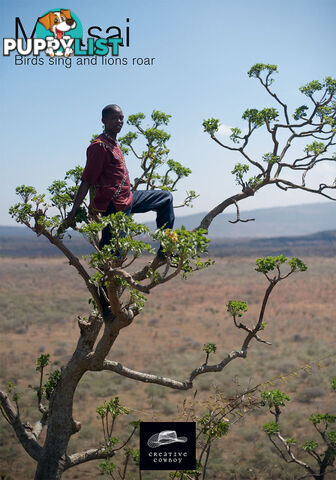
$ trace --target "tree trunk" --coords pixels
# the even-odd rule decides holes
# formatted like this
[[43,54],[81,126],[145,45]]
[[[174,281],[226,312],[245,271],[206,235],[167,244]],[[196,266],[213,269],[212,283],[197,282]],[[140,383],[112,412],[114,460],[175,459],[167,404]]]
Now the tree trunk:
[[72,417],[73,403],[73,399],[76,388],[81,378],[87,369],[85,359],[76,358],[76,352],[62,373],[61,378],[56,387],[52,395],[49,406],[48,428],[40,462],[39,460],[34,480],[57,480],[61,479],[64,469],[67,454],[66,454],[69,441],[72,435],[80,430],[80,424],[74,421]]

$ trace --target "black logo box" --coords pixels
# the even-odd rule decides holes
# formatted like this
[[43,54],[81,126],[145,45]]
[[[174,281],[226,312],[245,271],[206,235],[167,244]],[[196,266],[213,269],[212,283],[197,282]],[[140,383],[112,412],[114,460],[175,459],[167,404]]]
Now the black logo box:
[[[172,471],[179,470],[192,470],[196,469],[196,422],[140,422],[140,470],[168,470]],[[151,438],[150,445],[147,444]]]

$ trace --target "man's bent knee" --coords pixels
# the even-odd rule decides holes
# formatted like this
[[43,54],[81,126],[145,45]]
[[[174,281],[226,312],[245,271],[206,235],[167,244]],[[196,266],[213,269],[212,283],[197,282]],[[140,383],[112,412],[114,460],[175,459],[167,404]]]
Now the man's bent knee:
[[166,201],[172,203],[173,201],[173,196],[171,192],[165,191],[164,194],[165,192]]

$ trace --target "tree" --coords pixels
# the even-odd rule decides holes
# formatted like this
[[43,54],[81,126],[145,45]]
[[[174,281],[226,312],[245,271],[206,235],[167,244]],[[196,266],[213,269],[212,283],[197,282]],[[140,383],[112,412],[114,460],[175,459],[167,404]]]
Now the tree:
[[[325,413],[326,414],[317,413],[311,414],[309,418],[319,435],[321,444],[313,439],[307,440],[302,444],[301,449],[309,454],[317,465],[313,466],[299,458],[297,453],[292,450],[298,450],[297,441],[294,437],[285,438],[281,432],[280,419],[282,412],[280,408],[285,406],[286,402],[290,401],[289,397],[278,390],[264,391],[261,395],[263,403],[268,406],[270,412],[274,417],[274,421],[264,424],[263,429],[281,457],[287,463],[294,463],[298,465],[308,473],[308,475],[317,480],[323,480],[326,474],[335,471],[328,468],[333,466],[336,458],[336,431],[331,429],[336,422],[336,415]],[[331,388],[336,392],[336,377],[331,380]]]
[[[279,120],[281,114],[275,107],[246,109],[242,117],[247,123],[247,133],[243,134],[241,128],[232,128],[230,138],[235,146],[225,145],[216,136],[220,123],[218,119],[211,118],[203,122],[204,129],[216,143],[226,149],[239,152],[247,163],[237,163],[232,172],[241,191],[235,195],[225,199],[208,213],[193,231],[161,229],[151,233],[147,228],[121,213],[99,219],[85,204],[78,210],[73,227],[87,237],[94,249],[88,258],[88,266],[73,254],[64,241],[64,234],[60,234],[62,223],[73,200],[80,180],[81,168],[77,167],[67,172],[64,180],[55,182],[49,187],[50,203],[31,186],[20,186],[16,190],[22,201],[10,208],[10,213],[17,222],[25,225],[38,235],[42,235],[61,251],[80,275],[90,293],[92,310],[88,317],[78,319],[80,334],[76,348],[69,362],[59,371],[53,373],[43,385],[43,372],[48,362],[48,356],[40,356],[36,366],[41,375],[37,395],[41,419],[34,427],[21,421],[17,393],[12,397],[4,391],[0,391],[1,411],[14,430],[18,439],[27,452],[37,463],[36,479],[60,479],[65,470],[90,460],[107,459],[114,455],[113,442],[108,434],[106,446],[71,455],[66,454],[70,438],[80,430],[80,424],[72,417],[73,399],[79,381],[87,371],[109,371],[135,380],[180,390],[191,389],[197,376],[210,372],[220,372],[235,358],[246,358],[249,345],[253,339],[264,342],[259,333],[265,328],[264,315],[269,296],[276,284],[296,271],[305,271],[306,265],[295,257],[289,261],[283,256],[265,258],[257,260],[257,270],[265,275],[269,283],[261,307],[259,317],[252,329],[238,319],[247,309],[246,303],[233,300],[227,305],[235,326],[246,333],[240,349],[230,351],[220,363],[212,365],[207,362],[216,345],[209,344],[205,347],[206,361],[194,369],[184,381],[144,372],[136,371],[107,358],[121,329],[128,327],[144,307],[147,295],[156,287],[180,275],[186,278],[194,272],[210,266],[212,261],[201,257],[207,252],[209,240],[205,236],[213,219],[231,204],[237,207],[237,221],[241,221],[238,203],[269,184],[285,190],[300,189],[333,199],[332,194],[336,187],[336,183],[307,186],[307,173],[323,162],[336,161],[336,155],[328,153],[335,142],[336,81],[328,76],[323,82],[313,81],[299,89],[311,101],[311,106],[301,105],[295,111],[291,122],[288,108],[271,89],[273,74],[278,71],[275,65],[255,64],[248,73],[249,77],[256,77],[282,110],[283,121]],[[142,174],[134,180],[133,189],[144,186],[148,189],[158,188],[174,191],[179,180],[192,172],[169,157],[168,141],[170,136],[161,128],[168,124],[170,116],[154,110],[151,116],[153,124],[148,128],[143,127],[144,113],[129,116],[127,123],[136,129],[119,139],[125,154],[133,153],[140,163]],[[273,144],[272,151],[264,154],[262,159],[252,159],[245,150],[253,134],[259,127],[265,127]],[[168,260],[161,270],[155,259],[131,272],[130,268],[143,253],[154,253],[152,246],[143,237],[135,238],[144,234],[161,243]],[[302,157],[289,162],[286,156],[294,140],[308,137],[312,142],[306,146]],[[99,250],[99,233],[108,224],[114,234],[111,243]],[[103,320],[101,314],[100,293],[105,296],[114,315]],[[119,412],[119,403],[115,400],[111,407],[103,406],[102,416]],[[140,154],[134,145],[139,138],[145,140],[147,146]],[[301,180],[297,183],[286,175],[288,171],[301,173]],[[183,205],[189,205],[196,196],[195,191],[189,191]],[[46,437],[43,447],[37,440],[45,427]],[[245,177],[251,166],[254,171],[250,179]],[[87,266],[94,268],[96,273],[91,275]],[[286,263],[288,268],[286,272],[281,271]],[[68,185],[71,179],[75,185]],[[53,215],[55,207],[59,212]]]

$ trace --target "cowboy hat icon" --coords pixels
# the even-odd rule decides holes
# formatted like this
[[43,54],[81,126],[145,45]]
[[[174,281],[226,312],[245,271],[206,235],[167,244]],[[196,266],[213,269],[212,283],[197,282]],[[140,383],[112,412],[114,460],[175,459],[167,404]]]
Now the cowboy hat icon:
[[158,447],[162,445],[166,445],[172,443],[178,442],[183,443],[187,442],[187,437],[177,437],[176,431],[170,430],[165,430],[151,436],[147,442],[148,446],[152,448],[154,448]]

